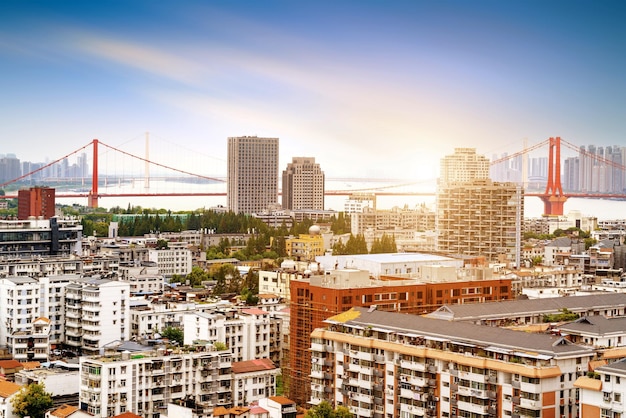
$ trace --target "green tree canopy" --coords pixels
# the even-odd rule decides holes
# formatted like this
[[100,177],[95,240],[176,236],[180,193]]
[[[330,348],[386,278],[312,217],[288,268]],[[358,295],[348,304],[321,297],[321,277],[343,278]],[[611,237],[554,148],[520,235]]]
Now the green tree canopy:
[[167,327],[162,330],[161,335],[162,337],[166,338],[171,342],[176,342],[181,347],[184,343],[184,333],[181,329],[174,327]]
[[44,418],[46,411],[53,407],[52,395],[44,390],[45,388],[43,384],[33,383],[20,390],[11,401],[14,414],[21,418],[28,416],[32,418]]
[[331,405],[326,401],[322,401],[321,403],[309,409],[305,415],[305,418],[352,418],[354,415],[350,412],[348,408],[344,406],[338,406],[337,408],[333,409]]

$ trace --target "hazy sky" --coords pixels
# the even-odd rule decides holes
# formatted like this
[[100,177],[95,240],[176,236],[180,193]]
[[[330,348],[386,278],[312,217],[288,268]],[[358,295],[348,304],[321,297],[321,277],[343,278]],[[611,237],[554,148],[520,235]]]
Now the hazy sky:
[[189,166],[188,158],[203,158],[207,173],[224,175],[227,136],[252,135],[280,137],[281,170],[293,156],[314,156],[329,176],[434,178],[440,158],[458,147],[475,147],[484,155],[521,150],[524,137],[532,144],[557,135],[575,144],[626,145],[626,11],[622,2],[566,1],[419,1],[148,1],[13,1],[0,4],[0,153],[15,153],[21,160],[42,161],[45,157],[58,158],[95,138],[133,152],[142,149],[144,132],[149,130],[154,141],[170,143],[171,166]]

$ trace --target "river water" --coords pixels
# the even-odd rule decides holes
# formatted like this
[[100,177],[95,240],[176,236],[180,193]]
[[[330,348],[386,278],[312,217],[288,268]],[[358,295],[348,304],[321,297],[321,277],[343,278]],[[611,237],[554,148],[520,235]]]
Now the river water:
[[[200,197],[188,196],[166,197],[147,197],[104,197],[100,198],[99,206],[109,209],[118,206],[125,209],[129,206],[140,206],[144,208],[168,209],[173,211],[192,210],[204,208],[208,209],[217,206],[226,206],[226,196],[208,196]],[[151,181],[147,189],[142,181],[132,183],[126,183],[100,186],[99,193],[184,193],[203,192],[224,193],[226,189],[226,183],[200,184],[192,184],[161,181]],[[626,201],[601,199],[569,198],[564,205],[564,211],[566,215],[571,211],[578,211],[584,216],[596,216],[599,220],[620,219],[626,218]],[[408,196],[377,196],[377,209],[390,209],[396,206],[401,207],[406,205],[409,209],[422,204],[435,210],[435,196]],[[390,182],[367,183],[356,183],[344,181],[326,181],[326,190],[358,192],[377,188],[381,191],[391,192],[395,189],[389,188]],[[537,218],[543,214],[543,202],[537,197],[525,197],[525,205],[524,216],[528,218]],[[329,210],[343,211],[347,196],[326,196],[325,208]],[[435,188],[433,184],[411,185],[409,191],[420,192],[434,192]],[[88,205],[85,198],[79,199],[61,198],[58,203]],[[407,191],[400,188],[395,190]],[[63,193],[58,191],[57,196]]]

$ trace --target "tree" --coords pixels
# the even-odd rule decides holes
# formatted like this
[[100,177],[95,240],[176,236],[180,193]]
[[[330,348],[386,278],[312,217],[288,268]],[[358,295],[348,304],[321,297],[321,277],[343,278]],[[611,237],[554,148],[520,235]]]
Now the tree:
[[161,335],[162,337],[166,338],[171,342],[176,342],[181,347],[184,343],[184,333],[181,329],[173,327],[167,327],[162,330]]
[[44,418],[46,411],[53,407],[52,395],[44,390],[45,388],[43,384],[33,383],[21,389],[14,397],[11,402],[13,407],[14,414],[21,418],[28,416],[32,418]]
[[354,416],[347,407],[343,406],[339,406],[333,410],[332,406],[326,401],[322,401],[321,403],[309,409],[305,415],[305,418],[350,418]]
[[213,347],[218,351],[224,351],[228,349],[228,346],[223,342],[221,342],[217,341],[219,342],[214,342]]

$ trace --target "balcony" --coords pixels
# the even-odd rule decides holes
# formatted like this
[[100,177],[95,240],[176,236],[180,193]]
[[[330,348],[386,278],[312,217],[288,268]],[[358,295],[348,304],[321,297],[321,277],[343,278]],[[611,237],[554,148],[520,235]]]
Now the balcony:
[[426,364],[418,362],[414,362],[405,360],[400,360],[400,367],[405,368],[410,370],[423,372],[427,370]]
[[488,406],[486,405],[481,405],[462,401],[458,401],[458,409],[461,410],[474,413],[483,415],[487,414]]
[[533,409],[541,409],[542,405],[541,401],[537,400],[533,400],[524,398],[520,398],[520,406],[524,408]]

